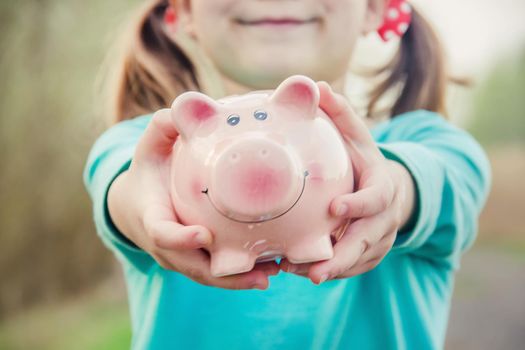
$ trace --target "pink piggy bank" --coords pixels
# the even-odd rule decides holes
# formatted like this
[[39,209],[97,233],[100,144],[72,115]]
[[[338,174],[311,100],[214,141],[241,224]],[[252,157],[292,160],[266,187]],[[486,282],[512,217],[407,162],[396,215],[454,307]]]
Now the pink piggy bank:
[[352,165],[341,135],[324,112],[319,107],[319,89],[312,80],[303,76],[293,76],[283,81],[275,91],[258,91],[239,96],[231,96],[216,101],[199,92],[188,92],[179,96],[172,105],[172,119],[180,135],[174,146],[171,173],[172,198],[176,212],[181,222],[187,225],[199,224],[209,228],[215,238],[209,251],[211,258],[211,273],[215,276],[224,276],[251,270],[256,262],[283,257],[296,264],[329,259],[334,255],[331,236],[344,222],[329,215],[329,205],[337,195],[352,192],[354,187]]

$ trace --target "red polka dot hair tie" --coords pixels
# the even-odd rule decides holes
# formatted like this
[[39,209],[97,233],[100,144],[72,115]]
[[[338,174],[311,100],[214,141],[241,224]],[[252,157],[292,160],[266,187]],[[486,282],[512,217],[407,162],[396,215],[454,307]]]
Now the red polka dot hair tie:
[[411,7],[406,0],[390,0],[387,7],[383,24],[377,31],[383,41],[387,41],[396,37],[402,37],[407,30],[410,24],[412,11]]
[[173,7],[171,5],[166,8],[164,16],[164,20],[166,24],[174,24],[177,20],[177,15]]

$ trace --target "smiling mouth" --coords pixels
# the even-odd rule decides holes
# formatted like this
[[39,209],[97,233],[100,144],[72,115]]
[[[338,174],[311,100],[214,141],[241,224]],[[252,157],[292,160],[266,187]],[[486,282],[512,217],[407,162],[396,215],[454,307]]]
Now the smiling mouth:
[[281,27],[288,26],[295,26],[311,24],[317,22],[318,18],[314,17],[306,20],[304,20],[293,18],[264,18],[255,20],[251,20],[237,19],[234,21],[238,24],[246,26],[277,26]]
[[202,190],[201,192],[206,195],[210,203],[217,212],[223,216],[235,222],[251,224],[256,224],[274,220],[286,214],[298,203],[304,192],[306,183],[306,178],[309,174],[308,170],[304,171],[303,182],[301,190],[298,196],[292,205],[281,213],[273,216],[269,216],[265,215],[259,219],[255,220],[244,220],[238,219],[232,216],[225,213],[218,208],[212,200],[209,194],[209,189]]

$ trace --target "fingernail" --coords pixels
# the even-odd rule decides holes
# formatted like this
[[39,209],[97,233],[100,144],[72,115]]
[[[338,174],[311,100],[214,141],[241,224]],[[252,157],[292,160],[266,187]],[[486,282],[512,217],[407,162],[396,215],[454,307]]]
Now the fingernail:
[[364,253],[368,248],[368,243],[366,241],[362,241],[361,244],[361,252],[359,253],[363,254],[364,254]]
[[297,270],[297,266],[290,264],[287,267],[287,272],[292,273],[296,272]]
[[196,232],[195,237],[196,242],[203,245],[206,245],[210,243],[209,236],[201,232]]
[[323,80],[319,81],[320,84],[321,82],[321,84],[326,86],[329,90],[331,90],[331,86],[330,85],[327,81]]
[[338,216],[342,216],[346,214],[348,210],[348,206],[346,204],[343,204],[339,205],[336,211],[336,215]]
[[320,279],[319,282],[319,284],[321,284],[327,280],[329,276],[327,275],[329,274],[323,274]]
[[257,281],[252,285],[252,289],[265,290],[266,288],[266,287],[265,283],[258,281]]

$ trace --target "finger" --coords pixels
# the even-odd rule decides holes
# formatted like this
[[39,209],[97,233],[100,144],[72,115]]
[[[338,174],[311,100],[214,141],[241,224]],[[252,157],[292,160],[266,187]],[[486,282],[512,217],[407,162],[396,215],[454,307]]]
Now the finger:
[[310,267],[314,264],[312,263],[294,264],[285,259],[286,258],[282,259],[279,265],[280,269],[286,272],[306,277],[308,274]]
[[328,279],[334,278],[342,274],[354,266],[365,252],[376,244],[386,233],[391,231],[389,227],[390,223],[385,213],[371,217],[360,219],[350,224],[347,230],[339,241],[334,245],[334,256],[332,259],[316,263],[311,268],[309,272],[310,279],[315,283],[321,283]]
[[375,259],[380,258],[384,258],[392,248],[393,245],[397,236],[397,229],[383,236],[374,246],[372,246],[363,254],[358,263],[363,264]]
[[255,264],[253,270],[257,270],[262,271],[267,275],[270,276],[277,275],[280,271],[279,265],[274,261],[267,261],[269,262],[264,262]]
[[357,171],[356,178],[358,178],[360,174],[373,167],[381,164],[385,159],[381,153],[376,145],[361,146],[349,138],[346,142],[348,154],[350,158],[355,172]]
[[268,276],[265,272],[257,269],[256,269],[240,274],[221,277],[214,277],[210,274],[205,281],[206,284],[220,288],[236,290],[253,289],[265,290],[269,287],[269,283]]
[[244,289],[266,289],[269,285],[268,276],[264,270],[268,265],[264,265],[260,267],[256,267],[248,272],[234,275],[219,277],[212,276],[210,268],[210,258],[206,253],[200,250],[186,250],[176,254],[172,252],[168,252],[170,263],[179,267],[178,271],[199,283],[209,286],[219,287],[220,288],[237,290]]
[[189,226],[185,226],[173,221],[157,221],[148,227],[147,231],[156,246],[165,249],[170,249],[174,250],[179,249],[192,249],[205,248],[210,246],[212,241],[211,234],[206,228],[197,225]]
[[201,225],[185,226],[178,223],[171,207],[164,205],[151,205],[146,211],[143,221],[145,231],[157,247],[164,249],[193,249],[209,247],[212,243],[213,239],[211,232]]
[[352,140],[362,145],[369,145],[375,147],[375,143],[366,125],[355,112],[345,98],[341,95],[333,92],[329,84],[323,81],[317,83],[320,91],[320,101],[319,106],[332,120],[342,135],[346,135]]
[[135,160],[147,159],[151,159],[151,157],[164,157],[171,154],[172,148],[178,135],[178,131],[176,129],[171,117],[171,110],[167,108],[156,112],[153,116],[137,145]]
[[373,269],[378,266],[392,248],[397,233],[398,232],[394,231],[384,237],[376,244],[368,249],[359,259],[353,267],[341,274],[338,278],[351,277],[361,274]]
[[332,200],[330,207],[330,213],[334,216],[349,218],[358,218],[372,216],[380,213],[387,209],[391,204],[394,198],[394,186],[389,182],[384,181],[379,185],[374,185],[362,189],[352,193],[340,195]]

